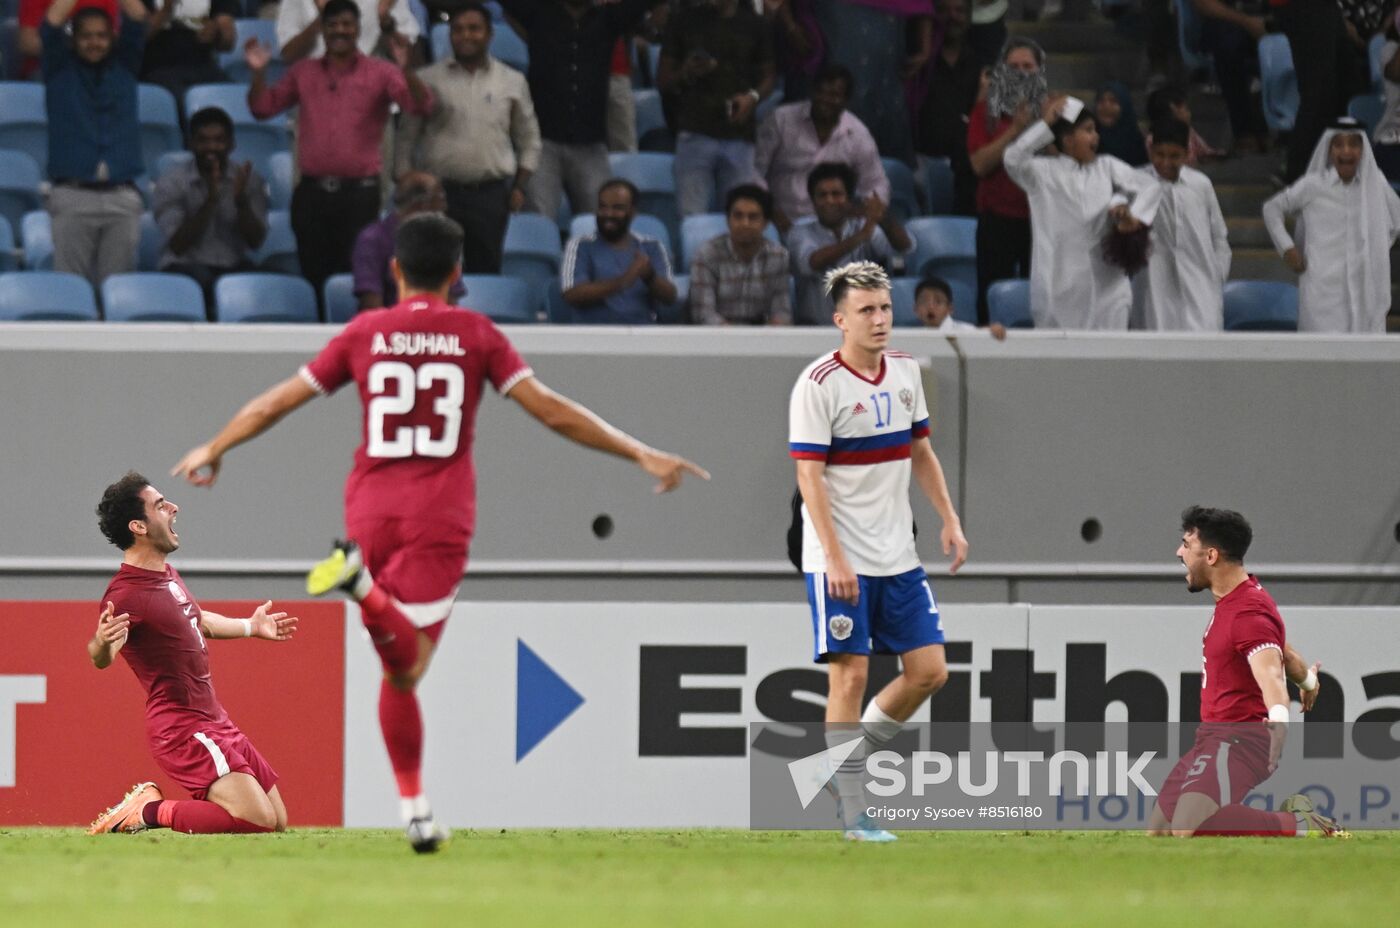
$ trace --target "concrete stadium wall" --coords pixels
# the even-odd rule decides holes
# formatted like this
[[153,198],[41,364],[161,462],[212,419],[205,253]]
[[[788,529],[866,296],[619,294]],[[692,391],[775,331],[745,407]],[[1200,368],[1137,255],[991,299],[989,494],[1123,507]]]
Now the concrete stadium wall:
[[[1188,603],[1173,556],[1179,509],[1195,501],[1238,507],[1254,521],[1257,540],[1250,559],[1281,601],[1344,604],[1393,602],[1400,594],[1400,494],[1391,475],[1400,447],[1400,340],[1292,336],[1195,337],[1014,333],[1005,343],[906,330],[896,343],[926,361],[935,439],[973,546],[973,558],[958,578],[938,581],[942,599],[968,601]],[[714,482],[657,498],[636,470],[561,441],[494,396],[484,400],[478,422],[480,516],[465,599],[789,601],[801,595],[783,551],[793,470],[786,454],[786,402],[792,382],[808,360],[835,347],[834,332],[526,328],[509,331],[542,380],[652,443],[693,457],[714,472]],[[215,431],[249,396],[297,370],[331,335],[329,327],[13,324],[0,326],[0,431],[8,489],[0,510],[0,593],[11,598],[96,597],[118,559],[96,531],[93,508],[102,488],[127,468],[139,468],[182,506],[180,566],[202,596],[294,596],[304,568],[339,530],[342,480],[358,435],[357,401],[349,392],[309,405],[255,444],[233,451],[213,492],[180,486],[164,475],[183,452]],[[920,501],[921,551],[937,577],[941,570],[934,513]],[[601,514],[613,520],[613,534],[596,538],[592,525]],[[1095,541],[1080,536],[1090,518],[1102,527]]]

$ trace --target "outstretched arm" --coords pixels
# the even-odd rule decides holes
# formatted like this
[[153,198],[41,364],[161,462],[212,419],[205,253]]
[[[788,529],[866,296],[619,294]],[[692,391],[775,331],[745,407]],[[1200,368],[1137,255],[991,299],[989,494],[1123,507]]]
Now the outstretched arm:
[[706,481],[710,478],[708,472],[684,458],[652,448],[609,424],[585,407],[553,391],[533,377],[526,377],[511,389],[508,396],[533,417],[552,430],[579,444],[633,461],[647,473],[659,480],[654,491],[659,493],[669,491],[679,486],[686,471]]
[[205,637],[211,639],[223,639],[253,637],[274,641],[287,641],[295,632],[299,619],[284,612],[269,612],[273,602],[269,600],[258,607],[248,619],[229,618],[207,610],[202,610],[201,627]]
[[104,669],[110,665],[127,640],[130,626],[129,614],[114,615],[114,604],[110,600],[105,605],[99,617],[99,625],[93,638],[86,644],[90,660],[97,669]]
[[190,450],[171,470],[171,475],[183,477],[196,486],[212,486],[217,479],[223,455],[229,450],[262,434],[288,414],[317,395],[312,387],[297,374],[266,391],[246,404],[211,441]]

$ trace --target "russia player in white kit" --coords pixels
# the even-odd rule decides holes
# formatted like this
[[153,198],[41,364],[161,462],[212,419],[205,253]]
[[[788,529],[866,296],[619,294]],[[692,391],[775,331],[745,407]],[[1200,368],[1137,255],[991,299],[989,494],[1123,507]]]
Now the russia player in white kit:
[[[877,748],[896,736],[905,720],[948,679],[938,604],[916,551],[909,491],[911,472],[942,520],[941,542],[944,553],[953,555],[952,573],[966,560],[968,546],[939,462],[929,442],[930,425],[919,364],[910,354],[885,349],[894,322],[889,280],[884,271],[872,262],[858,262],[830,271],[824,285],[835,306],[834,321],[843,334],[841,349],[813,361],[796,381],[790,400],[790,454],[796,461],[798,486],[803,499],[803,565],[812,613],[816,662],[828,663],[827,739],[832,746],[848,743],[858,723],[866,741],[837,769],[834,779],[847,839],[869,841],[895,840],[866,815],[862,783],[866,748]],[[862,710],[871,652],[899,654],[903,671]]]

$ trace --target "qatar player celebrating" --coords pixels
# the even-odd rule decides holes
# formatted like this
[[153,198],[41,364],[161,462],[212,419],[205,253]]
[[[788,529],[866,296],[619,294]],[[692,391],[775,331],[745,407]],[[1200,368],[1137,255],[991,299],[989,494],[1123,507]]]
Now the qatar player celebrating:
[[[790,401],[790,456],[795,459],[804,526],[803,565],[812,613],[816,661],[828,663],[827,740],[832,747],[849,742],[858,721],[866,738],[836,771],[833,780],[847,840],[882,842],[895,839],[866,815],[862,781],[866,748],[878,748],[897,735],[903,724],[947,679],[944,635],[936,600],[915,548],[909,486],[911,474],[941,517],[943,553],[954,555],[953,572],[965,561],[968,547],[939,462],[928,439],[930,429],[919,364],[908,353],[886,350],[893,319],[889,277],[872,262],[856,262],[829,272],[824,285],[835,306],[834,321],[843,334],[841,348],[810,363],[793,388]],[[900,654],[902,670],[861,712],[871,652]]]
[[120,652],[147,692],[146,727],[152,753],[161,769],[195,798],[188,801],[165,800],[153,782],[138,784],[117,804],[95,820],[88,833],[132,833],[163,826],[187,833],[252,833],[284,830],[288,816],[276,785],[278,776],[221,707],[212,686],[206,639],[255,637],[282,642],[293,636],[298,619],[270,611],[270,600],[245,619],[230,619],[201,608],[166,557],[180,547],[174,527],[179,506],[164,497],[141,475],[131,472],[107,488],[97,508],[100,528],[105,537],[124,552],[123,564],[107,588],[96,634],[88,643],[88,654],[97,669],[106,669]]
[[442,632],[463,574],[475,517],[475,476],[471,453],[476,410],[486,381],[546,426],[575,442],[631,460],[658,481],[657,492],[677,488],[686,472],[708,479],[708,474],[689,461],[644,445],[541,384],[504,336],[484,315],[448,304],[447,292],[459,277],[463,235],[458,224],[437,213],[406,220],[398,229],[392,268],[402,300],[393,308],[361,313],[300,372],[246,404],[213,440],[189,452],[172,471],[198,485],[212,485],[226,451],[259,435],[291,411],[354,380],[364,409],[363,438],[345,488],[347,542],[337,542],[331,556],[308,575],[308,591],[317,596],[340,588],[360,603],[364,623],[386,671],[378,702],[381,727],[399,791],[410,842],[418,852],[436,850],[447,832],[434,822],[421,783],[423,727],[415,690]]
[[1252,529],[1240,513],[1196,506],[1182,512],[1182,540],[1176,554],[1185,566],[1188,589],[1192,592],[1210,590],[1217,604],[1203,637],[1200,721],[1195,743],[1166,778],[1148,825],[1155,835],[1308,836],[1345,835],[1301,794],[1287,798],[1277,813],[1247,806],[1241,801],[1276,770],[1290,718],[1285,676],[1299,685],[1303,710],[1310,710],[1318,695],[1317,664],[1310,666],[1287,644],[1283,620],[1273,599],[1244,567],[1243,559],[1252,540]]

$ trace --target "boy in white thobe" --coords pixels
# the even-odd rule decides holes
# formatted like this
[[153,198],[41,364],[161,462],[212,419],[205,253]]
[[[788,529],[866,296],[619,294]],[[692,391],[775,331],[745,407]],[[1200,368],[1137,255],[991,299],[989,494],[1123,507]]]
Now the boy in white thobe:
[[[1343,119],[1323,133],[1305,175],[1264,203],[1263,218],[1274,245],[1289,267],[1299,274],[1299,332],[1383,332],[1391,303],[1389,250],[1400,231],[1400,201],[1377,165],[1362,125],[1351,119]],[[1292,238],[1285,227],[1285,217],[1299,215]]]
[[[1103,255],[1104,238],[1113,229],[1126,234],[1152,224],[1161,194],[1160,185],[1115,157],[1097,155],[1098,136],[1091,113],[1086,111],[1081,101],[1061,95],[1048,99],[1039,119],[1005,150],[1004,165],[1013,180],[1027,193],[1031,209],[1033,247],[1031,267],[1030,306],[1036,326],[1053,328],[1127,330],[1133,298],[1128,276],[1122,268],[1108,262]],[[1037,158],[1036,153],[1054,140],[1062,154]]]
[[1168,331],[1221,331],[1223,327],[1223,286],[1229,273],[1232,257],[1226,225],[1211,181],[1202,173],[1184,165],[1189,151],[1190,128],[1172,117],[1152,126],[1151,165],[1141,170],[1160,185],[1162,196],[1151,231],[1152,252],[1137,294],[1143,329]]

